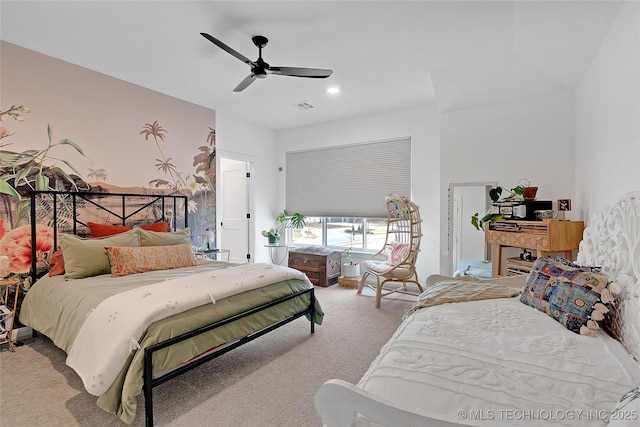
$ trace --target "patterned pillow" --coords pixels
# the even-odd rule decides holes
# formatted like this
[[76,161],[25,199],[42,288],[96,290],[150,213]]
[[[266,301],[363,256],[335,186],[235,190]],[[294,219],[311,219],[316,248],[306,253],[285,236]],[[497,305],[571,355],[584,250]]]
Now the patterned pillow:
[[108,255],[111,268],[111,276],[115,277],[155,270],[171,269],[180,267],[195,266],[199,264],[194,255],[190,244],[184,243],[184,244],[164,246],[132,247],[105,247]]
[[408,244],[402,243],[395,243],[393,248],[391,252],[389,260],[392,265],[397,265],[404,261],[407,256],[409,252],[409,248]]
[[563,264],[580,270],[585,271],[596,273],[601,273],[602,268],[601,267],[593,266],[581,266],[561,256],[556,256],[553,261],[559,262]]
[[524,303],[545,312],[568,329],[576,333],[593,336],[599,327],[597,322],[603,320],[609,309],[606,304],[612,302],[613,298],[607,276],[567,265],[549,258],[539,258],[535,263],[528,277],[520,299]]

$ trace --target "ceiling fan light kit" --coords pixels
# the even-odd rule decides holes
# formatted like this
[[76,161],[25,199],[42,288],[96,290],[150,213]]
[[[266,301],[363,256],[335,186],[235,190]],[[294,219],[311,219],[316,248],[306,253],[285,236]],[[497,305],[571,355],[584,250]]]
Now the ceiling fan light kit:
[[297,77],[314,78],[327,78],[332,74],[332,70],[326,69],[307,68],[297,67],[271,66],[262,59],[262,49],[267,45],[268,41],[266,37],[259,35],[252,36],[252,41],[259,51],[258,59],[253,61],[214,37],[206,33],[199,33],[204,37],[217,46],[251,67],[251,73],[246,77],[234,88],[234,92],[240,92],[250,85],[256,79],[262,79],[266,78],[268,74],[272,74]]

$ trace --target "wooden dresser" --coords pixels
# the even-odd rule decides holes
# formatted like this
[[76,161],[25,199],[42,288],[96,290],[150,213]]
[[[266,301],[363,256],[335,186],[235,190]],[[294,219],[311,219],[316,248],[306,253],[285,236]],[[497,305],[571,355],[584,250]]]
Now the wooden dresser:
[[[502,258],[502,248],[507,247],[514,247],[533,251],[536,257],[543,257],[555,253],[560,253],[569,260],[573,260],[573,250],[577,250],[583,234],[584,226],[584,221],[532,221],[504,220],[489,224],[486,234],[486,241],[492,245],[492,275],[496,277],[504,275],[501,270]],[[519,260],[515,264],[522,268],[522,272],[526,272],[527,263]]]
[[341,256],[341,252],[327,249],[319,246],[306,246],[302,247],[292,248],[289,253],[288,266],[301,271],[306,274],[314,286],[321,286],[326,287],[336,284],[340,275]]

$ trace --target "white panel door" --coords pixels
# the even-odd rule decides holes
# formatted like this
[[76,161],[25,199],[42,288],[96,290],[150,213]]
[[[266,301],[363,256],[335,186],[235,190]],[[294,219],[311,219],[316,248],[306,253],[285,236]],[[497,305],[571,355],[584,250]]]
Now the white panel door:
[[248,262],[249,246],[250,206],[249,202],[250,176],[250,165],[245,162],[221,158],[220,163],[221,172],[219,176],[221,180],[220,190],[222,195],[219,208],[220,218],[220,235],[219,247],[230,250],[229,261],[239,263]]

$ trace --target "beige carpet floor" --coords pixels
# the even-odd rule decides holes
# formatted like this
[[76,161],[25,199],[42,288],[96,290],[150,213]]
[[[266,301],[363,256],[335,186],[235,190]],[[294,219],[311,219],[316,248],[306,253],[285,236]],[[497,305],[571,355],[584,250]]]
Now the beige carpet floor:
[[[318,427],[322,424],[315,411],[313,397],[318,388],[328,379],[337,378],[356,383],[398,326],[405,311],[411,307],[414,297],[396,294],[383,300],[381,309],[374,309],[375,300],[369,295],[357,295],[354,289],[333,286],[328,288],[317,288],[316,294],[326,314],[324,323],[316,328],[315,334],[310,334],[308,321],[300,319],[168,382],[154,389],[154,414],[156,426],[237,427],[241,426],[280,427]],[[5,345],[0,353],[0,426],[24,427],[39,426],[127,426],[121,420],[97,407],[95,397],[87,393],[75,372],[65,365],[65,354],[43,336],[16,348],[16,353],[8,352]],[[144,399],[140,395],[134,426],[144,426]]]

